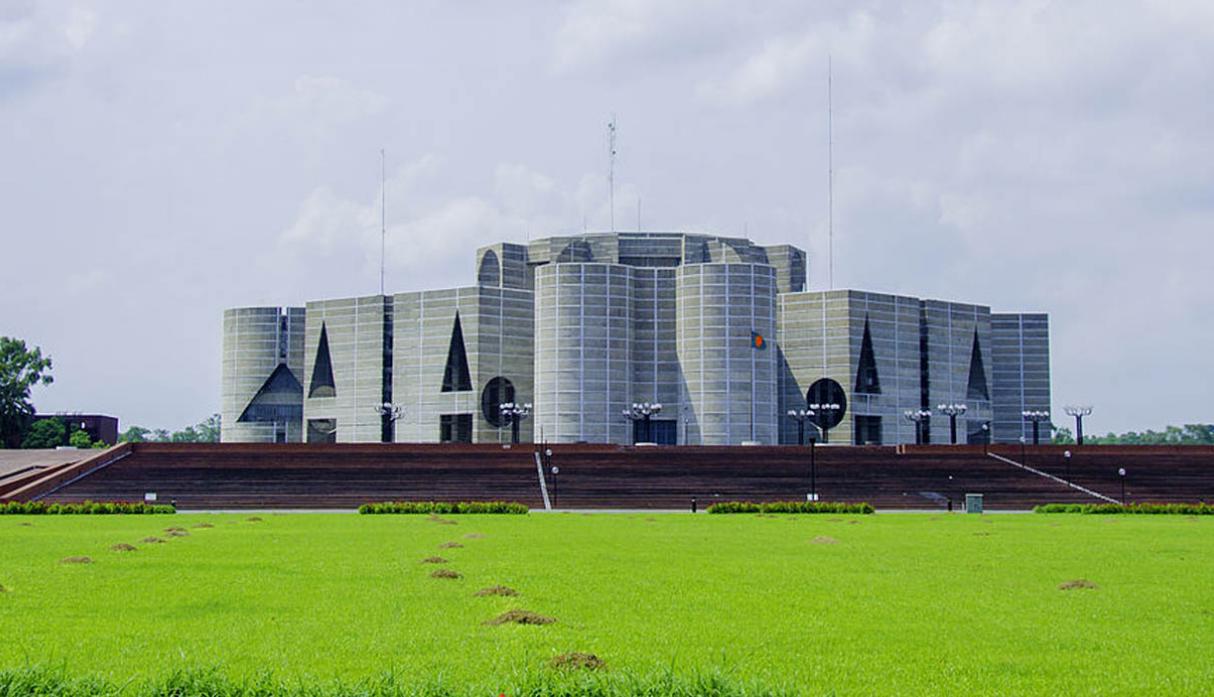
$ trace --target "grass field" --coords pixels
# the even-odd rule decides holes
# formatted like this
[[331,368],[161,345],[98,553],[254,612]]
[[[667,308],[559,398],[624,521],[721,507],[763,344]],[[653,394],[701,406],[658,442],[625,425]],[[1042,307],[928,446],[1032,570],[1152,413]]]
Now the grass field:
[[[1214,689],[1214,519],[1159,516],[996,515],[750,516],[532,514],[525,516],[449,516],[443,524],[420,516],[260,515],[260,522],[243,515],[109,516],[10,516],[0,523],[0,669],[40,668],[139,687],[183,670],[209,670],[238,682],[271,673],[282,684],[353,684],[391,672],[398,685],[444,687],[456,694],[515,694],[531,685],[614,685],[699,675],[718,676],[726,687],[782,690],[802,694],[1211,693]],[[554,655],[576,651],[596,654],[607,669],[585,678],[548,667]],[[544,627],[484,624],[509,609],[527,609],[556,619]],[[498,584],[518,590],[518,597],[475,597],[475,590]],[[1060,591],[1060,583],[1085,578],[1098,587]],[[431,578],[438,568],[458,571],[459,580]],[[70,556],[91,556],[92,564],[60,563]],[[186,528],[188,536],[166,537],[170,526]],[[111,552],[115,543],[132,544],[137,551]],[[446,564],[421,563],[432,554],[448,559]]]

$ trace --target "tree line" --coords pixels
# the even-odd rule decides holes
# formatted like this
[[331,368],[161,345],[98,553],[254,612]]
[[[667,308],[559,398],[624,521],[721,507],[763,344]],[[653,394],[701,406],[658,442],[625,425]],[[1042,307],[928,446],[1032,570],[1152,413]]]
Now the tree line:
[[[1214,424],[1187,424],[1182,426],[1168,426],[1162,431],[1147,430],[1142,432],[1129,431],[1121,434],[1108,433],[1104,436],[1084,434],[1084,445],[1214,445]],[[1075,440],[1072,430],[1065,427],[1055,429],[1053,444],[1074,444]]]
[[[95,441],[70,418],[45,418],[34,421],[36,411],[31,399],[31,390],[36,385],[51,385],[54,381],[52,374],[53,362],[51,358],[43,355],[40,347],[29,347],[23,340],[0,336],[0,448],[54,448],[65,444],[79,448],[103,448],[112,445],[99,440]],[[119,435],[119,442],[218,442],[220,434],[220,414],[213,414],[201,422],[177,431],[131,426]]]

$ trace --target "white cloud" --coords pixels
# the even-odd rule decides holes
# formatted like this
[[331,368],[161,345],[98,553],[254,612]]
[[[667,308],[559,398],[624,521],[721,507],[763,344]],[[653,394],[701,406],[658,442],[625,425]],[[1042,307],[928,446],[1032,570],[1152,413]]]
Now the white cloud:
[[[606,183],[596,175],[584,175],[573,189],[562,188],[550,177],[517,163],[503,163],[494,168],[491,191],[478,195],[433,185],[449,167],[431,155],[399,168],[386,182],[386,262],[390,292],[461,285],[472,282],[474,249],[501,241],[524,242],[528,237],[573,232],[581,210],[589,211],[598,227],[607,227]],[[291,260],[291,275],[305,286],[319,276],[345,273],[366,276],[380,263],[380,202],[378,190],[361,201],[337,195],[325,186],[311,192],[301,204],[292,223],[279,235],[278,246],[283,257]],[[618,191],[621,196],[635,196],[635,187],[623,184]]]
[[75,6],[71,11],[63,31],[70,45],[78,51],[84,47],[92,36],[96,28],[97,16],[93,11]]
[[620,68],[631,69],[643,62],[682,61],[719,49],[737,29],[739,18],[733,4],[722,0],[579,0],[565,7],[561,24],[552,38],[552,67],[558,74],[584,70],[609,73]]
[[[267,0],[234,13],[207,7],[186,13],[166,4],[0,1],[0,146],[5,228],[29,233],[5,238],[4,253],[34,259],[51,245],[72,268],[109,268],[111,277],[82,272],[78,283],[47,288],[37,265],[8,265],[0,310],[10,332],[39,340],[61,365],[80,368],[48,391],[46,408],[74,409],[87,402],[150,425],[182,425],[206,414],[218,393],[219,312],[226,306],[372,293],[379,287],[378,149],[388,148],[389,288],[446,288],[472,282],[472,250],[479,245],[609,226],[601,125],[613,110],[626,121],[616,194],[616,226],[631,229],[641,193],[646,229],[687,228],[809,245],[819,283],[825,270],[825,55],[834,61],[837,283],[960,299],[1053,314],[1055,395],[1100,404],[1098,431],[1139,420],[1131,402],[1146,384],[1161,395],[1156,425],[1200,418],[1213,385],[1205,356],[1190,347],[1214,343],[1214,325],[1200,321],[1214,304],[1208,269],[1214,247],[1214,112],[1214,4],[1208,1],[857,3],[577,0],[560,5],[480,3],[475,14],[451,4],[385,5],[367,13],[329,12],[281,0]],[[84,297],[129,314],[202,318],[173,326],[168,349],[163,327],[57,321],[77,312]],[[132,390],[119,378],[137,374],[156,376]],[[181,349],[202,370],[180,373]]]

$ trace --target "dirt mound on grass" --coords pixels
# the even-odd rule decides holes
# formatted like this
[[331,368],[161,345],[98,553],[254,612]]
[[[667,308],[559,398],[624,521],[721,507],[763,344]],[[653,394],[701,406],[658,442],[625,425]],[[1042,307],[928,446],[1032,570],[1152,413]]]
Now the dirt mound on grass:
[[848,519],[847,524],[851,525],[855,525],[860,524],[861,521],[857,520],[849,520]]
[[1058,585],[1059,590],[1092,589],[1097,589],[1098,585],[1089,580],[1080,578],[1082,579],[1075,579],[1064,582]]
[[60,564],[90,564],[94,562],[89,556],[70,556],[64,558],[59,561]]
[[810,541],[814,544],[829,545],[838,544],[838,540],[830,536],[817,536]]
[[263,518],[256,516],[253,516],[246,518],[247,523],[248,522],[262,522]]
[[426,519],[430,522],[445,525],[456,525],[457,521],[446,519],[439,516],[435,514],[431,513]]
[[450,563],[448,559],[438,556],[431,556],[423,559],[420,563],[427,564],[443,564]]
[[130,552],[137,551],[137,548],[135,546],[125,543],[118,543],[110,547],[110,550],[116,552]]
[[429,575],[433,578],[450,579],[458,579],[463,577],[461,573],[448,569],[437,569]]
[[462,548],[465,546],[462,544],[454,541],[450,541],[439,545],[439,549],[445,549]]
[[182,532],[186,532],[185,528],[179,527],[171,527],[163,529],[165,533]]
[[148,536],[139,541],[148,544],[161,544],[166,541],[161,538],[153,536]]
[[480,533],[469,533],[464,535],[464,539],[484,539],[486,536]]
[[214,524],[203,522],[197,524],[191,527],[198,529],[203,529],[214,528]]
[[475,595],[479,597],[492,596],[518,596],[519,594],[517,590],[501,585],[496,585],[478,590]]
[[0,594],[6,593],[9,592],[7,588],[5,586],[1,585],[0,586]]
[[517,624],[526,625],[545,625],[555,623],[556,619],[527,610],[519,609],[514,609],[503,613],[492,619],[486,621],[484,624],[489,625]]
[[594,654],[579,652],[572,652],[555,656],[550,662],[550,666],[557,669],[571,669],[600,670],[606,668],[606,663]]
[[188,532],[184,530],[174,530],[166,533],[167,537],[185,537],[190,536]]
[[18,524],[19,526],[26,527],[33,527],[33,524],[28,522],[23,522]]

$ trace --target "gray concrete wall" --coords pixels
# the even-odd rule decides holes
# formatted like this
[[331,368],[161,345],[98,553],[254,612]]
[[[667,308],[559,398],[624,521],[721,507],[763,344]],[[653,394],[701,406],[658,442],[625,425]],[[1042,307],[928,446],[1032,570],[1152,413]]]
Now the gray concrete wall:
[[286,442],[300,442],[302,438],[302,421],[294,419],[281,424],[240,422],[241,415],[262,386],[280,364],[286,364],[297,380],[302,382],[305,315],[304,308],[250,307],[229,309],[224,312],[221,381],[221,442],[276,442],[276,432],[285,428]]
[[676,273],[678,355],[684,381],[685,423],[680,427],[688,443],[715,445],[736,444],[752,440],[771,444],[778,440],[776,381],[777,352],[772,344],[764,352],[751,348],[751,331],[759,332],[770,341],[776,334],[776,282],[774,269],[768,265],[711,263],[680,266]]
[[550,442],[631,442],[631,425],[623,419],[622,412],[631,402],[632,276],[630,267],[613,264],[559,263],[536,269],[535,380],[535,432]]
[[[991,315],[989,307],[935,300],[924,300],[921,307],[922,317],[926,322],[929,378],[928,402],[934,413],[938,405],[961,403],[968,407],[966,414],[958,419],[958,443],[968,443],[968,434],[979,429],[981,424],[992,419],[992,400],[982,400],[970,397],[968,393],[970,362],[975,331],[983,353],[988,393],[992,390],[991,329]],[[931,443],[944,444],[950,442],[949,418],[935,413],[931,422]]]
[[[384,328],[385,316],[391,317],[391,297],[375,295],[363,297],[310,302],[306,305],[307,321],[303,376],[305,439],[308,422],[312,420],[335,420],[337,442],[380,442],[382,434],[378,406],[383,403],[385,356]],[[322,328],[326,331],[330,351],[336,395],[329,397],[311,396],[314,371]]]
[[[439,442],[442,415],[468,414],[473,418],[472,442],[511,442],[511,429],[494,425],[485,415],[482,395],[490,380],[498,376],[508,379],[515,388],[515,402],[533,402],[532,376],[533,340],[533,293],[522,290],[472,286],[453,289],[398,294],[394,298],[394,392],[397,403],[404,407],[404,415],[397,424],[396,437],[397,442]],[[457,313],[459,317],[471,382],[471,389],[443,391],[443,381]],[[521,421],[520,441],[531,441],[531,419]]]
[[[1031,440],[1032,424],[1023,420],[1022,411],[1051,411],[1051,390],[1048,315],[1039,313],[997,313],[992,315],[993,353],[993,386],[995,401],[993,430],[995,442],[1010,443],[1018,442],[1021,436]],[[1053,423],[1048,421],[1039,424],[1042,442],[1049,440]]]

